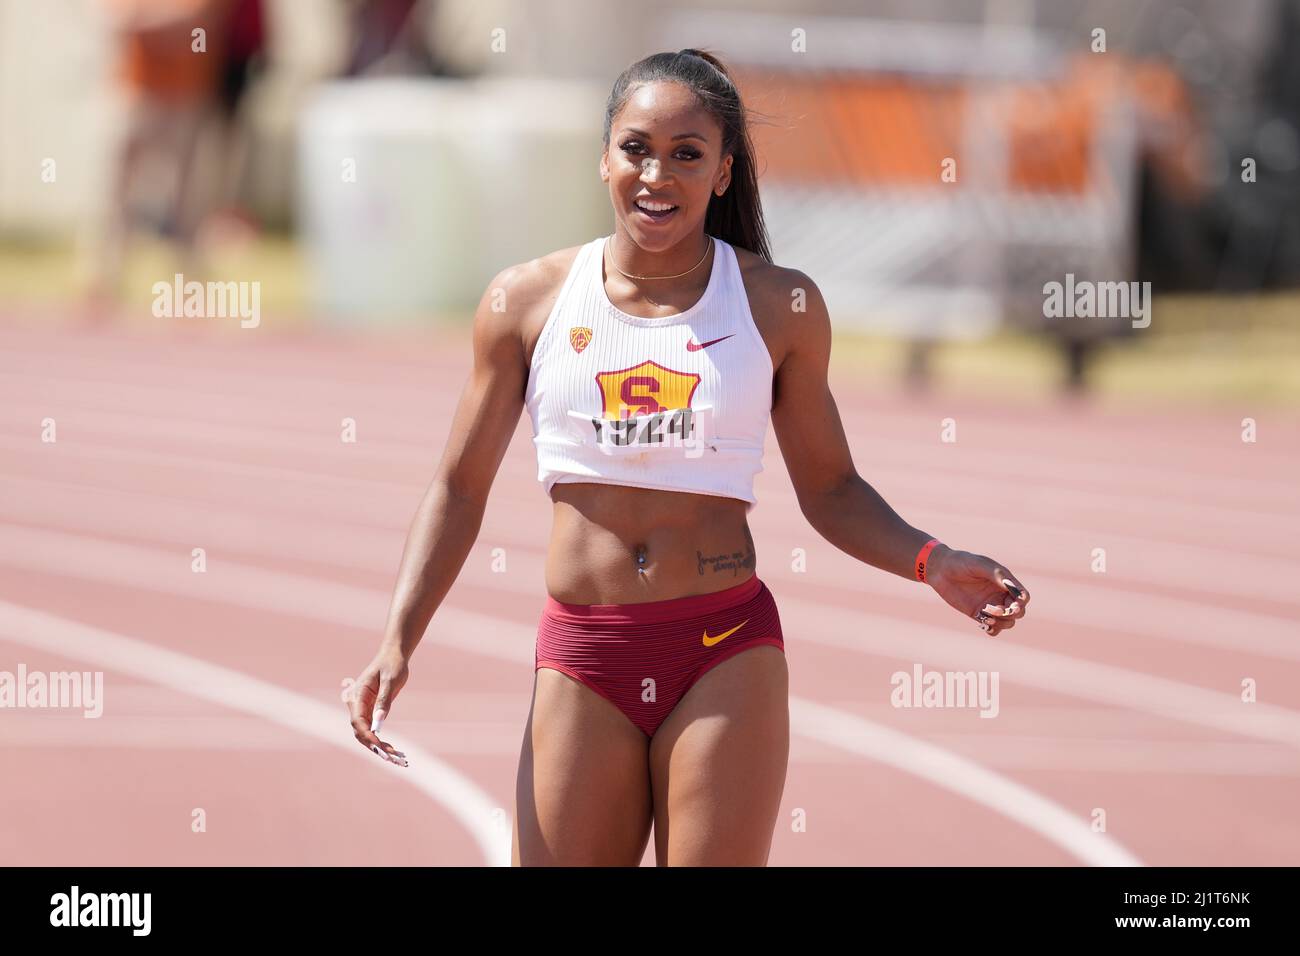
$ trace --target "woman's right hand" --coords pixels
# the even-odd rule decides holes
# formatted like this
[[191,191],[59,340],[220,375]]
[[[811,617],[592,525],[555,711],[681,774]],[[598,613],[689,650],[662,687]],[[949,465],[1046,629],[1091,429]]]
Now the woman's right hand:
[[384,759],[404,767],[409,765],[405,755],[380,739],[377,734],[390,711],[393,702],[409,677],[409,666],[406,658],[398,648],[382,648],[358,678],[351,690],[348,701],[353,731],[358,742]]

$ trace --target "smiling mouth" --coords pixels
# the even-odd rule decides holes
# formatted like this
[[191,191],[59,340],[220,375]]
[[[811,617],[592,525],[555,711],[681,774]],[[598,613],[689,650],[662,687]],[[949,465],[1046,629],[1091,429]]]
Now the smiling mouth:
[[634,201],[634,205],[637,210],[646,220],[657,223],[665,221],[675,214],[679,207],[672,204],[639,199]]

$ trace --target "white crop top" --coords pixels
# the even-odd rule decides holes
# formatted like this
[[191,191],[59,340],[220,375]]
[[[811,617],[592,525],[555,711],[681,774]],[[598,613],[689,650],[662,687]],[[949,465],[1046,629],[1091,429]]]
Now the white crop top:
[[594,482],[715,495],[745,500],[748,512],[754,507],[753,478],[761,469],[772,398],[773,368],[769,352],[753,320],[733,247],[716,237],[710,278],[701,299],[685,312],[655,319],[624,314],[609,301],[603,282],[603,255],[608,236],[586,243],[578,253],[534,349],[525,396],[537,451],[539,479],[548,495],[556,482]]

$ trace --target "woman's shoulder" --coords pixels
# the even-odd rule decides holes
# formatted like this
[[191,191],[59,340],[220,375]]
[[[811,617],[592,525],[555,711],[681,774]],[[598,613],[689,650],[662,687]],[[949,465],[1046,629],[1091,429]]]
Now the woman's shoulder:
[[784,303],[788,302],[800,288],[807,294],[812,294],[816,288],[812,279],[801,270],[776,264],[749,250],[732,245],[743,280],[752,300],[756,293],[764,297],[776,296]]
[[560,249],[536,258],[508,266],[501,270],[489,284],[489,294],[495,289],[503,290],[506,295],[517,300],[515,305],[544,300],[557,294],[572,268],[577,256],[586,244]]
[[541,295],[562,284],[583,246],[568,246],[524,262],[510,265],[498,272],[488,286],[523,295]]
[[829,319],[821,292],[812,279],[802,270],[778,265],[746,249],[733,246],[752,316],[774,357],[774,366],[778,366],[794,344],[822,326],[829,327]]
[[504,268],[489,282],[480,306],[480,313],[485,310],[511,317],[506,320],[525,343],[525,350],[529,355],[579,254],[586,244],[565,248]]

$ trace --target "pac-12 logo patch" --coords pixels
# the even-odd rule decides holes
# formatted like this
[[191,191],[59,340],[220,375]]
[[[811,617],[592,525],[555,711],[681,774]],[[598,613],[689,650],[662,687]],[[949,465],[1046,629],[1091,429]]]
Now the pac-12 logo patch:
[[593,332],[591,328],[587,327],[572,327],[570,330],[570,342],[576,353],[581,353],[591,341]]

